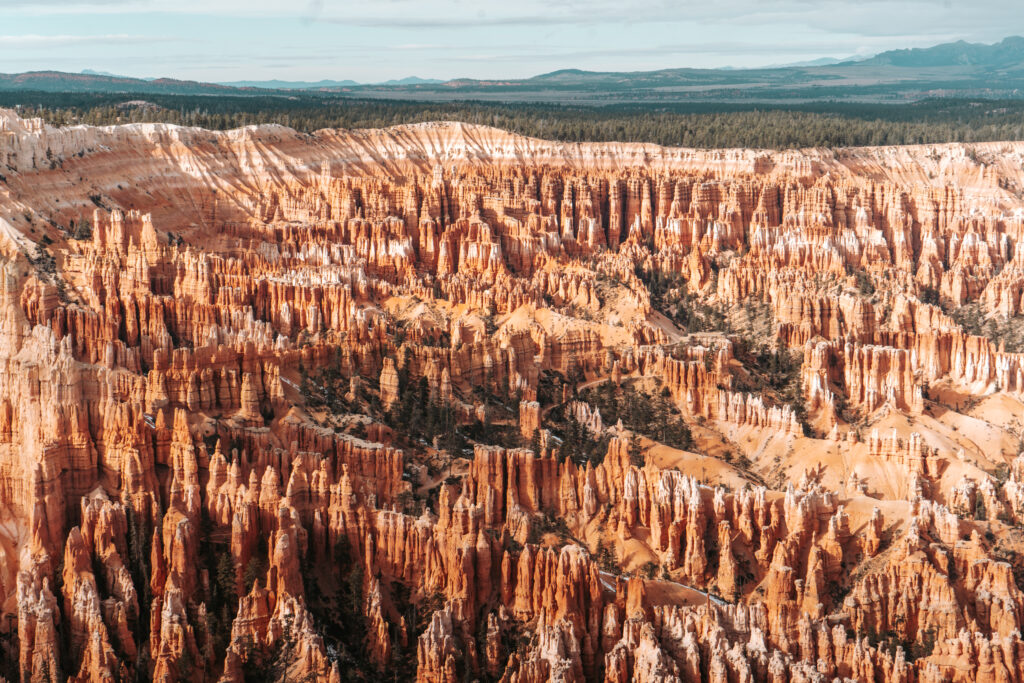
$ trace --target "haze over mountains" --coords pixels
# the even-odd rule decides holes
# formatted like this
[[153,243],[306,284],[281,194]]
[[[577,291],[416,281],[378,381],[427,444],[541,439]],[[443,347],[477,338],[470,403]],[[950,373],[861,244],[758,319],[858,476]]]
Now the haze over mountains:
[[237,87],[244,87],[275,89],[291,89],[302,90],[332,88],[344,88],[364,85],[397,86],[438,84],[445,82],[440,79],[426,79],[413,76],[399,79],[391,79],[380,83],[372,84],[361,83],[353,80],[330,80],[326,79],[318,81],[286,81],[274,79],[270,80],[256,80],[225,82],[219,84]]
[[962,41],[923,48],[887,51],[869,58],[854,58],[840,62],[826,58],[793,65],[750,69],[708,69],[674,68],[637,72],[598,72],[567,68],[524,79],[456,79],[444,81],[411,77],[374,84],[361,84],[352,80],[291,81],[277,80],[245,80],[222,83],[203,83],[170,78],[140,79],[90,71],[74,74],[51,71],[0,74],[0,90],[33,90],[51,92],[111,92],[196,95],[261,95],[299,91],[335,96],[408,99],[435,101],[470,100],[510,102],[543,102],[581,104],[636,103],[664,103],[696,101],[910,101],[931,97],[970,97],[1019,98],[1024,90],[1024,37],[1009,37],[996,44],[975,44]]
[[70,73],[55,71],[34,71],[15,74],[0,74],[0,90],[35,90],[49,92],[120,92],[191,95],[202,94],[242,94],[247,90],[309,90],[346,88],[364,85],[385,86],[406,86],[444,83],[438,79],[423,79],[416,76],[390,80],[375,84],[361,84],[353,80],[292,81],[276,80],[248,80],[218,83],[209,83],[168,78],[138,78],[87,69],[77,73]]
[[1022,69],[1024,57],[1024,37],[1014,36],[992,45],[968,43],[961,41],[939,45],[929,48],[894,50],[881,53],[872,58],[857,61],[862,65],[878,64],[905,67],[939,67],[974,66],[995,69]]

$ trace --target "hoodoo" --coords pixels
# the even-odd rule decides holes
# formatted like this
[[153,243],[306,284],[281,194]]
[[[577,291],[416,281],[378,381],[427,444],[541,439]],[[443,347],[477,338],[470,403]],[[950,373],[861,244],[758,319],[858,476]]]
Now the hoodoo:
[[693,150],[617,143],[567,145],[456,123],[306,134],[270,124],[220,132],[158,124],[56,128],[0,110],[0,610],[0,672],[8,681],[176,680],[659,681],[870,681],[891,683],[1024,681],[1024,456],[1024,326],[1024,199],[1024,143],[957,144],[791,152]]

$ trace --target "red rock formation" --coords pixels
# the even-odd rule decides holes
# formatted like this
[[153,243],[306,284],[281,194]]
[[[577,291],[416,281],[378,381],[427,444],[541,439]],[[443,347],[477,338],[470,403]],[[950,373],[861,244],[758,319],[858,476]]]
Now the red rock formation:
[[[358,661],[363,677],[423,680],[585,681],[1022,680],[1024,603],[1012,525],[1024,520],[1024,472],[1014,419],[1024,400],[1024,355],[1014,351],[1013,320],[1024,308],[1020,199],[1003,188],[1024,183],[1020,144],[975,145],[985,171],[958,146],[803,152],[697,151],[638,145],[561,145],[460,124],[426,124],[379,131],[322,131],[308,137],[276,126],[217,133],[159,125],[56,129],[0,111],[0,159],[5,165],[0,206],[0,478],[0,591],[4,598],[0,665],[29,681],[126,679],[242,681],[256,669],[273,679],[339,680]],[[91,239],[71,239],[87,220]]]

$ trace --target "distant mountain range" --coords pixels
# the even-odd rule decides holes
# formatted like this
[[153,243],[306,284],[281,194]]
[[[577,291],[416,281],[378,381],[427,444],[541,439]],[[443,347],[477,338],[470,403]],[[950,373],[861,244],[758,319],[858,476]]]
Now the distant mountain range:
[[164,78],[136,78],[87,69],[79,73],[71,73],[52,71],[38,71],[15,74],[0,74],[0,90],[31,90],[51,92],[118,92],[148,94],[180,94],[189,95],[238,94],[265,94],[259,91],[307,90],[327,90],[372,85],[378,87],[396,87],[441,84],[442,80],[413,77],[391,80],[375,84],[362,84],[353,80],[323,80],[315,82],[274,80],[262,80],[210,83]]
[[1024,65],[1024,37],[1009,37],[993,45],[967,43],[963,41],[938,45],[934,47],[896,50],[881,53],[872,58],[856,61],[860,65],[883,65],[914,68],[961,67],[968,66],[995,69],[1013,69],[1020,70]]
[[768,65],[762,68],[769,68],[773,69],[778,68],[804,67],[823,66],[829,66],[849,62],[862,61],[871,57],[868,56],[851,56],[846,58],[840,58],[826,57],[815,59],[788,63]]
[[0,74],[0,91],[11,90],[26,90],[50,92],[85,92],[108,93],[161,94],[216,95],[245,94],[245,89],[216,84],[165,78],[143,79],[103,74],[94,72],[72,73],[53,71],[35,71],[15,74]]
[[441,79],[424,79],[413,76],[400,79],[395,79],[373,84],[365,84],[352,80],[321,80],[317,82],[272,80],[223,82],[218,84],[235,87],[252,88],[277,89],[312,90],[330,88],[341,88],[356,87],[362,85],[395,86],[428,85],[444,83]]
[[961,41],[932,47],[887,51],[868,58],[826,59],[772,67],[707,69],[675,68],[641,72],[597,72],[566,68],[526,79],[459,79],[444,81],[412,77],[373,84],[362,84],[352,80],[293,81],[260,80],[208,83],[164,78],[140,79],[93,71],[76,74],[48,71],[0,75],[0,92],[24,90],[55,92],[254,96],[261,95],[414,99],[430,101],[473,100],[503,102],[539,102],[583,104],[728,102],[829,101],[900,102],[932,97],[1024,98],[1024,37],[1011,37],[994,44],[974,44]]
[[293,89],[300,90],[326,88],[337,88],[357,86],[358,82],[351,80],[322,80],[314,82],[274,80],[235,81],[219,83],[219,85],[242,88],[281,89]]

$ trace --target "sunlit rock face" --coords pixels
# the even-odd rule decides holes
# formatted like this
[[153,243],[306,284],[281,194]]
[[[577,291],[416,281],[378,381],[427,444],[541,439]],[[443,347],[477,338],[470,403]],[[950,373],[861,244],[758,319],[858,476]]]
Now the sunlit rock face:
[[1022,560],[1024,367],[1024,145],[1016,143],[791,152],[683,150],[644,145],[552,143],[459,123],[303,134],[270,125],[221,133],[159,125],[56,129],[0,111],[0,636],[0,673],[10,681],[118,680],[721,681],[1024,681]]

